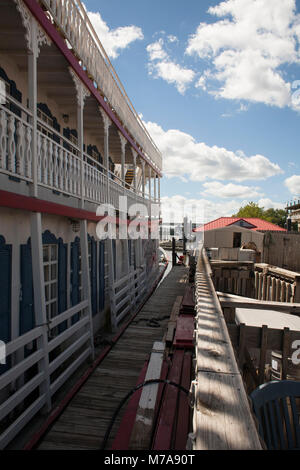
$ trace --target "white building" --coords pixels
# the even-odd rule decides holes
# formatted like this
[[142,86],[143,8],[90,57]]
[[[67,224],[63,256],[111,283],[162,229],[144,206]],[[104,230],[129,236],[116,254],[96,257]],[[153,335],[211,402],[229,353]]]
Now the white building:
[[115,329],[126,314],[134,311],[150,289],[158,271],[158,240],[99,240],[95,229],[102,217],[95,215],[99,204],[110,203],[115,208],[119,225],[128,223],[129,215],[119,212],[119,196],[127,196],[128,211],[135,203],[145,204],[151,220],[151,210],[160,204],[161,154],[140,120],[114,70],[79,0],[5,0],[0,2],[0,274],[1,281],[0,302],[0,340],[6,344],[6,365],[0,365],[0,419],[6,424],[0,433],[0,448],[5,447],[30,419],[42,408],[51,409],[53,396],[85,359],[94,354],[93,336],[108,320]]

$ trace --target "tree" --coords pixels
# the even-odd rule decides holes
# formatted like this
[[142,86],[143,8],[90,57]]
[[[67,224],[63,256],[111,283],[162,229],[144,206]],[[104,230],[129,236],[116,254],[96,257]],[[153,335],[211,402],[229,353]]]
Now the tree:
[[275,224],[285,229],[286,220],[287,216],[285,209],[276,209],[272,208],[265,210],[264,207],[259,207],[258,203],[250,202],[248,204],[240,208],[238,212],[232,217],[251,218],[259,218]]
[[285,210],[283,209],[275,209],[271,208],[264,211],[264,219],[275,224],[280,226],[280,227],[284,228],[286,223],[286,219],[287,215]]
[[232,217],[251,218],[259,218],[263,219],[264,217],[264,208],[259,207],[257,203],[251,202],[250,202],[245,206],[240,208],[236,215],[235,213]]

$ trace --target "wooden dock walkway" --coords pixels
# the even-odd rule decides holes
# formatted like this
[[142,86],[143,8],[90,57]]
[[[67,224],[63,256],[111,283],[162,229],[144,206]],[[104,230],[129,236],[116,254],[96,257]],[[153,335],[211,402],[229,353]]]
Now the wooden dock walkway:
[[[173,305],[178,295],[183,295],[188,277],[188,268],[183,266],[176,266],[171,271],[127,328],[119,340],[89,378],[56,421],[40,443],[37,449],[46,450],[57,450],[61,449],[70,450],[94,450],[100,448],[104,437],[114,412],[122,399],[136,384],[142,368],[150,353],[154,342],[162,340],[171,311]],[[125,410],[123,409],[116,420],[107,445],[109,449],[122,417]]]

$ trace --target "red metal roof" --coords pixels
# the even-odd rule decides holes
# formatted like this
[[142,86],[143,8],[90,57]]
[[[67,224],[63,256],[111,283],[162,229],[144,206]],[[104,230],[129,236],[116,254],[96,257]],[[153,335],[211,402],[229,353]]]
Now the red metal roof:
[[236,223],[242,220],[251,225],[250,227],[243,227],[248,228],[255,231],[261,230],[266,231],[281,231],[285,232],[287,230],[277,225],[259,218],[250,218],[228,217],[221,217],[219,218],[207,223],[202,227],[196,228],[194,231],[196,232],[205,231],[222,228],[227,227]]

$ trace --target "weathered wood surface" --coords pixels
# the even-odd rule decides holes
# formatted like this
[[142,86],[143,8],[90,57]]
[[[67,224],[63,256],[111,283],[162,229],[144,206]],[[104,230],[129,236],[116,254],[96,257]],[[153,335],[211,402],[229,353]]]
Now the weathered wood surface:
[[196,319],[197,323],[196,330],[196,369],[194,417],[194,427],[193,431],[195,439],[193,445],[193,450],[250,449],[261,449],[261,444],[250,408],[240,372],[235,357],[220,304],[211,279],[211,270],[204,250],[199,257],[195,282],[196,286],[196,308],[197,314]]
[[[120,402],[129,391],[136,386],[137,380],[145,362],[149,357],[154,342],[162,340],[171,311],[177,296],[184,294],[185,284],[188,274],[188,268],[181,266],[176,266],[164,280],[129,326],[110,352],[72,400],[69,405],[58,419],[40,444],[38,449],[99,449],[113,414]],[[124,406],[115,422],[107,447],[109,449],[120,423],[126,407]],[[150,318],[156,319],[157,323],[147,327]]]
[[[129,446],[129,450],[148,450],[150,447],[155,415],[155,409],[158,392],[159,384],[152,384],[154,385],[149,385],[143,388],[136,415],[135,423],[132,430]],[[145,379],[144,381],[160,379],[165,349],[165,343],[161,342],[155,342],[153,346],[149,363]]]
[[175,332],[176,328],[176,323],[183,297],[184,296],[177,296],[174,304],[172,308],[172,312],[171,313],[169,323],[168,321],[167,332],[165,338],[166,345],[168,346],[172,345]]
[[221,292],[217,292],[218,297],[222,307],[243,308],[259,309],[274,310],[289,313],[295,315],[300,316],[300,304],[298,303],[279,302],[259,300],[235,295]]

